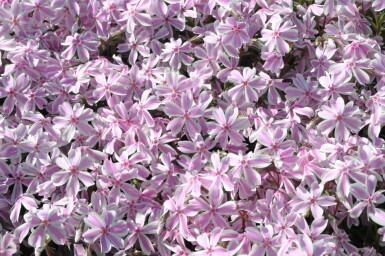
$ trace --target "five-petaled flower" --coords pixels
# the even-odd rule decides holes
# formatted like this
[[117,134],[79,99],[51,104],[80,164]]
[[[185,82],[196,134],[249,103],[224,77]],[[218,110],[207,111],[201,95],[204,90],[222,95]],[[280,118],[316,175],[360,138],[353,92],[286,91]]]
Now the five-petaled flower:
[[330,101],[330,107],[326,105],[322,105],[322,111],[318,112],[318,116],[325,120],[318,124],[318,128],[322,134],[328,135],[334,128],[335,130],[335,137],[337,141],[342,141],[347,139],[350,134],[349,130],[355,132],[360,131],[361,124],[360,119],[354,116],[359,111],[357,106],[354,106],[354,102],[350,102],[345,105],[343,98],[339,97],[336,99]]
[[101,215],[95,212],[90,212],[87,218],[84,219],[85,224],[90,228],[82,235],[86,242],[92,244],[99,240],[101,253],[106,253],[110,251],[113,246],[118,249],[123,247],[124,243],[123,238],[128,232],[127,225],[124,220],[116,220],[116,212],[111,210],[104,209],[101,214]]

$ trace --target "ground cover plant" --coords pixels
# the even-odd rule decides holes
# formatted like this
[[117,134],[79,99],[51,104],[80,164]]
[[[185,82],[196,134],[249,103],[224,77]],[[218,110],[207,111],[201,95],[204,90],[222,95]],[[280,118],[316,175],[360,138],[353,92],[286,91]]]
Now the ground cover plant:
[[379,0],[25,0],[0,0],[0,255],[214,255],[384,255],[385,237],[385,130],[385,0]]

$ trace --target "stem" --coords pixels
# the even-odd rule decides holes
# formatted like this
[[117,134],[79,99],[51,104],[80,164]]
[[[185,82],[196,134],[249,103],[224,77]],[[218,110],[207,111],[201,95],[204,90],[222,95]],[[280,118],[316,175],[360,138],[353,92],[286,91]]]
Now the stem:
[[336,216],[340,203],[340,202],[338,199],[336,207],[334,211],[333,215]]
[[272,179],[274,183],[278,188],[279,186],[279,184],[271,173],[271,171],[268,172],[268,173]]
[[51,256],[51,254],[50,250],[48,246],[48,243],[46,243],[45,247],[45,251],[47,255],[47,256]]

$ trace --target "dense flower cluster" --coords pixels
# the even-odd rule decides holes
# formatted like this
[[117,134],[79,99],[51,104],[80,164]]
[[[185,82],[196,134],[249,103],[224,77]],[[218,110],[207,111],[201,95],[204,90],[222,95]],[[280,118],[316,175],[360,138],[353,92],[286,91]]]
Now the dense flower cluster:
[[52,255],[190,255],[378,255],[385,253],[385,139],[382,128],[385,124],[385,50],[383,41],[385,9],[385,0],[19,0],[1,0],[0,8],[0,255],[16,255],[30,253]]

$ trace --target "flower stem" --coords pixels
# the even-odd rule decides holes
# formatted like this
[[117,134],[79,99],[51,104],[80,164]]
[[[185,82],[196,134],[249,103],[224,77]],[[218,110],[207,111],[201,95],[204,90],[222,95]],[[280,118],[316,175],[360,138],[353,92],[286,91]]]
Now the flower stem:
[[47,256],[51,256],[51,253],[47,243],[46,243],[45,247],[45,251],[47,255]]

